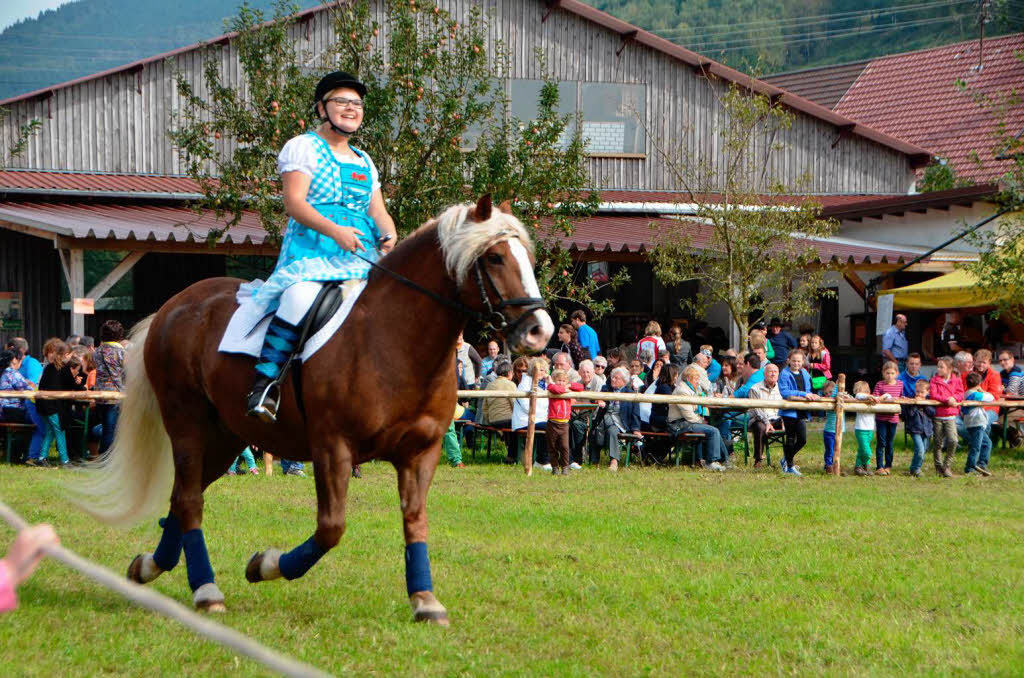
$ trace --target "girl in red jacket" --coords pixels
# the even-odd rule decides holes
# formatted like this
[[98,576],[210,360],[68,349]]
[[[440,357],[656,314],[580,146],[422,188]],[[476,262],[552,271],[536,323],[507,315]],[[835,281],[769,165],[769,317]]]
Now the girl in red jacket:
[[[569,424],[573,399],[550,399],[548,405],[548,417],[545,432],[547,443],[549,462],[552,467],[552,475],[570,475]],[[552,374],[547,390],[554,394],[565,394],[568,390],[577,391],[583,391],[583,386],[578,383],[571,383],[568,374],[565,370],[555,370]]]

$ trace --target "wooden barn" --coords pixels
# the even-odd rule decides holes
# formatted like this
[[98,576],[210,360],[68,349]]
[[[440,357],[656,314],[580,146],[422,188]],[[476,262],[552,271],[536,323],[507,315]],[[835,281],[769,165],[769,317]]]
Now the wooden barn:
[[[83,331],[112,314],[128,319],[142,317],[192,280],[253,264],[248,258],[274,255],[255,221],[232,230],[230,239],[211,247],[205,236],[217,224],[212,214],[197,215],[187,207],[196,192],[166,134],[179,103],[172,75],[180,71],[200,90],[204,59],[219,58],[227,83],[238,82],[237,47],[229,34],[94,75],[1,101],[11,114],[0,127],[0,144],[10,145],[19,126],[37,118],[43,127],[0,175],[0,292],[21,292],[25,315],[24,331],[36,346],[46,335]],[[511,72],[503,85],[513,100],[535,91],[543,74],[534,51],[544,50],[549,74],[559,81],[565,105],[582,115],[585,136],[590,139],[589,167],[594,187],[605,196],[599,215],[578,228],[568,244],[580,260],[631,266],[635,282],[616,315],[602,326],[611,336],[632,317],[679,315],[675,290],[666,290],[654,280],[644,256],[650,221],[680,215],[680,188],[654,150],[645,129],[665,139],[684,136],[687,145],[713,156],[717,151],[714,130],[723,117],[713,92],[736,82],[781,101],[797,115],[794,125],[777,139],[786,149],[772,161],[775,177],[793,183],[809,175],[809,190],[831,208],[905,195],[913,186],[916,169],[931,159],[928,150],[887,135],[779,87],[756,80],[574,0],[482,0],[490,15],[491,36],[512,51]],[[890,270],[914,258],[922,250],[848,238],[816,244],[822,264],[842,266],[846,272]],[[302,12],[291,33],[299,49],[317,53],[333,41],[330,4]],[[120,253],[100,280],[85,281],[84,261],[95,251]],[[104,308],[103,295],[130,270],[134,292],[117,310]],[[75,297],[95,298],[97,311],[88,323],[61,304]],[[459,18],[479,2],[440,0],[438,4]],[[383,26],[385,13],[379,0],[373,9]],[[643,116],[642,126],[630,112]]]

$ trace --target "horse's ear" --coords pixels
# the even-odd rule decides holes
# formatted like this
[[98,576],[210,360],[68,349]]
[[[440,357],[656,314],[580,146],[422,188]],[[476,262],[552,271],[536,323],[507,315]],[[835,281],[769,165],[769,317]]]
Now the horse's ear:
[[478,223],[484,222],[490,219],[492,211],[492,201],[491,194],[487,193],[480,197],[474,209],[472,216],[472,220]]
[[507,214],[511,214],[512,212],[511,202],[506,199],[499,205],[499,210],[503,213]]

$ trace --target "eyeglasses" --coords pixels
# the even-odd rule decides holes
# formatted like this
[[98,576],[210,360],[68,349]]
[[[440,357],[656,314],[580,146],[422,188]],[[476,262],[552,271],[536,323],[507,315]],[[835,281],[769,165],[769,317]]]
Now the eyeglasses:
[[602,370],[607,366],[599,364],[595,364],[594,367],[595,370]]
[[326,99],[325,101],[338,107],[347,107],[349,106],[356,109],[363,109],[363,101],[359,99],[355,99],[343,97],[333,97],[335,98]]

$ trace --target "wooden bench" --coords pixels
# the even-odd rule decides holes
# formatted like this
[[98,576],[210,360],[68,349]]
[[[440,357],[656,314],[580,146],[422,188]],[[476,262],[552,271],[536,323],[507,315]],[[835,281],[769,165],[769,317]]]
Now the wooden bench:
[[684,432],[674,436],[666,432],[643,431],[640,438],[629,433],[622,433],[618,435],[619,440],[627,442],[623,466],[628,467],[635,442],[641,439],[664,439],[672,442],[671,454],[674,456],[675,466],[680,466],[682,447],[689,447],[691,451],[691,465],[696,466],[698,462],[698,455],[697,451],[698,445],[704,441],[705,434],[697,432]]
[[0,429],[4,434],[4,439],[5,461],[11,463],[12,440],[21,435],[26,435],[31,436],[35,431],[35,425],[30,423],[6,422],[0,422]]

